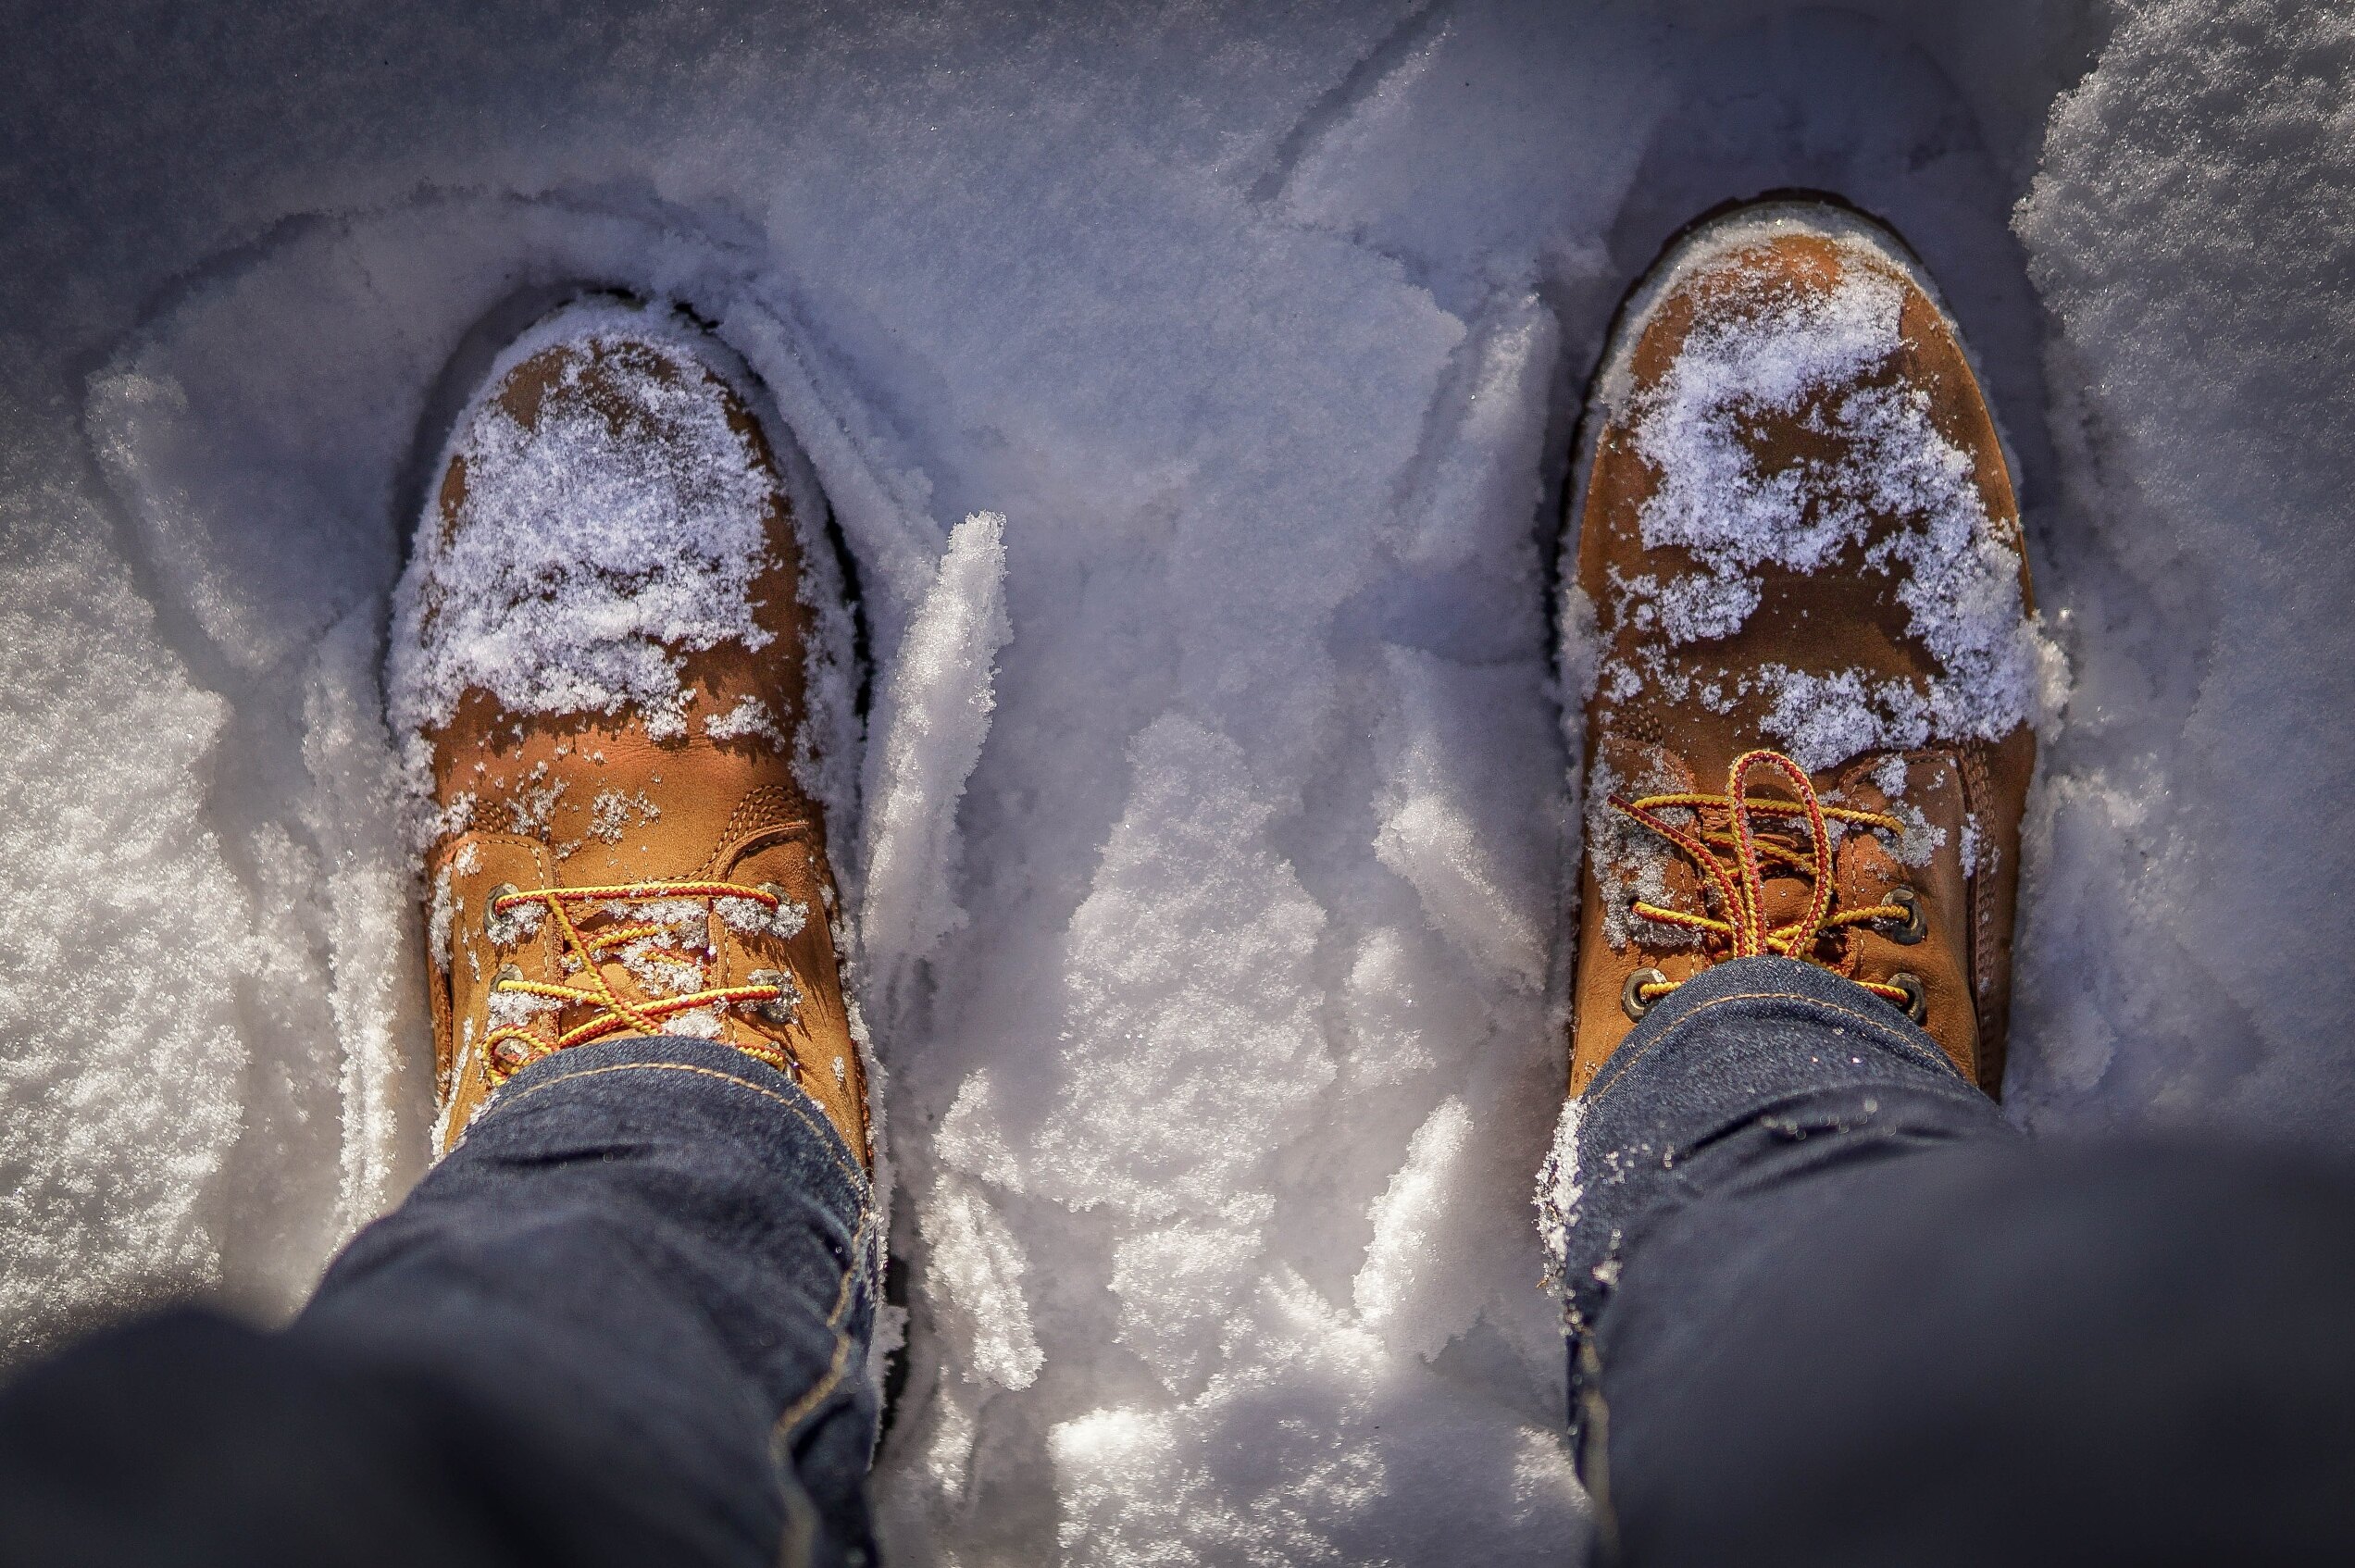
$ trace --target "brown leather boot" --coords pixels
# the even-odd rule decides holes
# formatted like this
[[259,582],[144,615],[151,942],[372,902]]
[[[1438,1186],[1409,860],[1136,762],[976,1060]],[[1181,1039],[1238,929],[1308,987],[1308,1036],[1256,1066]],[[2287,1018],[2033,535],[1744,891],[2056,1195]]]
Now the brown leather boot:
[[2030,723],[2057,662],[2033,622],[2018,516],[2000,442],[1953,324],[1902,246],[1879,228],[1826,205],[1773,202],[1704,223],[1672,248],[1626,305],[1589,409],[1574,493],[1576,572],[1564,604],[1565,674],[1587,693],[1586,848],[1574,1009],[1571,1091],[1581,1092],[1645,1011],[1688,977],[1726,958],[1775,952],[1815,963],[1860,983],[1859,1003],[1905,1011],[1989,1094],[2001,1085],[2022,808],[2035,756]]
[[837,899],[816,785],[824,757],[823,710],[845,656],[828,633],[847,623],[837,593],[805,571],[812,536],[796,526],[814,507],[805,485],[790,486],[750,404],[746,376],[719,347],[667,310],[592,302],[561,311],[511,349],[457,429],[399,596],[388,688],[409,765],[434,808],[425,831],[431,993],[445,1150],[515,1072],[552,1052],[597,1040],[672,1033],[713,1038],[789,1076],[809,1093],[861,1160],[869,1158],[865,1075],[841,991],[830,919]]

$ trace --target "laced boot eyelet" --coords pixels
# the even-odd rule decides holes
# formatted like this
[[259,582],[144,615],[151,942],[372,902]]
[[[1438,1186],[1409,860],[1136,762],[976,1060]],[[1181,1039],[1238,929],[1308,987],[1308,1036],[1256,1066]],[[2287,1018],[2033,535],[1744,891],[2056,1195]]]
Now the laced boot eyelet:
[[503,1076],[511,1076],[532,1061],[533,1053],[520,1039],[511,1037],[501,1040],[492,1049],[491,1055],[496,1070]]
[[501,899],[519,893],[520,890],[512,882],[502,882],[492,889],[486,896],[483,916],[484,934],[496,946],[506,946],[514,942],[519,934],[518,924],[513,915],[502,914],[497,907]]
[[1906,919],[1903,925],[1886,933],[1891,940],[1903,945],[1913,945],[1924,940],[1927,931],[1926,913],[1919,894],[1910,887],[1898,887],[1886,895],[1886,902],[1906,911]]
[[1906,1000],[1901,1003],[1896,1003],[1911,1021],[1920,1026],[1926,1019],[1926,992],[1924,983],[1918,976],[1907,971],[1899,971],[1889,976],[1888,984],[1905,993]]
[[777,987],[780,993],[778,997],[751,1004],[754,1012],[771,1024],[781,1027],[791,1026],[798,1017],[800,992],[798,985],[791,975],[779,970],[764,968],[752,971],[745,977],[746,985]]
[[1630,973],[1623,986],[1620,1001],[1623,1011],[1631,1022],[1640,1021],[1656,1002],[1657,999],[1646,1000],[1641,993],[1643,987],[1667,984],[1667,977],[1663,971],[1655,967],[1644,967]]

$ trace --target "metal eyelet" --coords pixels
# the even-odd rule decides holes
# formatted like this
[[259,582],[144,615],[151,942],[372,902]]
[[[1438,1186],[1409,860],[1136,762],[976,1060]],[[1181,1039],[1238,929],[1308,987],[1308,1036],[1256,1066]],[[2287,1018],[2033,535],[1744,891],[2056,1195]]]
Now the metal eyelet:
[[1657,999],[1648,1001],[1641,996],[1642,987],[1667,983],[1667,977],[1657,967],[1646,967],[1631,972],[1623,985],[1620,1001],[1623,1011],[1631,1022],[1640,1020],[1655,1003]]
[[1904,945],[1913,945],[1924,940],[1927,931],[1926,913],[1919,894],[1912,887],[1895,888],[1886,895],[1885,902],[1898,906],[1906,912],[1906,924],[1886,933],[1890,940]]
[[529,1064],[532,1058],[532,1052],[519,1039],[510,1037],[499,1041],[492,1049],[491,1053],[494,1060],[506,1073],[511,1074]]
[[776,998],[754,1003],[752,1010],[766,1020],[779,1027],[791,1026],[798,1017],[800,988],[791,975],[776,969],[756,969],[746,975],[745,983],[752,986],[776,986],[781,993]]
[[500,899],[519,893],[520,890],[512,882],[502,882],[489,890],[484,902],[483,927],[486,937],[495,945],[505,946],[515,940],[517,934],[517,923],[513,915],[502,914],[497,908]]
[[1901,1009],[1912,1021],[1918,1025],[1925,1023],[1926,1016],[1926,994],[1924,983],[1918,976],[1907,971],[1899,971],[1889,976],[1888,984],[1906,993],[1906,1000],[1901,1005]]
[[771,935],[781,940],[789,940],[800,935],[808,926],[812,912],[808,904],[794,896],[787,887],[775,881],[759,884],[758,890],[775,899],[777,902],[771,914]]

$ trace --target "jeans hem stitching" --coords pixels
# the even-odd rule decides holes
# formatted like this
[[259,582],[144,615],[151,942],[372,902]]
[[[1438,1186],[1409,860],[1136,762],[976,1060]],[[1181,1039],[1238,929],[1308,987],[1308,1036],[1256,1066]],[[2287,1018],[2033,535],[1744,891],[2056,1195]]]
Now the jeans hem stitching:
[[[1912,1052],[1923,1050],[1917,1041],[1888,1025],[1837,1002],[1802,993],[1786,992],[1743,992],[1707,1000],[1675,1020],[1655,1038],[1644,1043],[1633,1055],[1624,1055],[1624,1063],[1607,1082],[1591,1087],[1585,1097],[1591,1103],[1603,1098],[1622,1080],[1629,1068],[1673,1038],[1678,1031],[1708,1011],[1730,1003],[1751,1001],[1800,1002],[1849,1018]],[[1952,1075],[1961,1075],[1942,1051],[1933,1050],[1929,1053]]]
[[670,1062],[617,1063],[572,1070],[549,1077],[505,1096],[493,1096],[475,1120],[478,1125],[542,1091],[577,1079],[619,1073],[675,1071],[702,1076],[732,1084],[779,1102],[826,1140],[835,1167],[851,1182],[863,1213],[871,1204],[867,1180],[831,1146],[841,1140],[820,1114],[815,1116],[798,1101],[746,1078],[697,1064]]

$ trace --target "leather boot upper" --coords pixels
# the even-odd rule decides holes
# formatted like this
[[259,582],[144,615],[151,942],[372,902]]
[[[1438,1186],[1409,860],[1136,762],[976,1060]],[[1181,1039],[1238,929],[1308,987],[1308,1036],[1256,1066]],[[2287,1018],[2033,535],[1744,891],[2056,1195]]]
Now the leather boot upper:
[[[679,1032],[719,1039],[793,1077],[863,1160],[869,1158],[865,1072],[843,997],[833,936],[837,895],[814,778],[816,620],[789,489],[746,398],[678,321],[611,309],[508,365],[462,422],[425,520],[400,619],[391,683],[432,801],[425,865],[431,997],[445,1149],[512,1073],[550,1052],[603,1039]],[[520,539],[552,557],[540,578],[529,561],[470,565],[469,546],[516,551]],[[575,548],[595,569],[554,559]]]
[[[1624,313],[1589,412],[1574,508],[1576,579],[1565,603],[1565,668],[1587,693],[1585,841],[1570,1087],[1581,1092],[1651,1000],[1736,951],[1747,827],[1761,933],[1879,993],[1859,1002],[1913,1010],[1965,1075],[1992,1093],[2001,1083],[2022,809],[2034,759],[2033,717],[2053,658],[2034,624],[2017,510],[2000,438],[1952,324],[1894,240],[1863,221],[1812,205],[1777,204],[1721,218],[1672,250]],[[1797,765],[1754,765],[1738,786],[1728,778],[1736,760],[1763,750]],[[1803,815],[1810,794],[1827,811],[1821,860]]]

